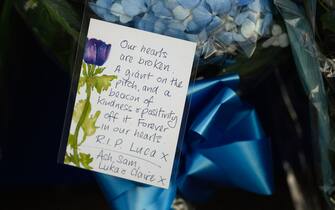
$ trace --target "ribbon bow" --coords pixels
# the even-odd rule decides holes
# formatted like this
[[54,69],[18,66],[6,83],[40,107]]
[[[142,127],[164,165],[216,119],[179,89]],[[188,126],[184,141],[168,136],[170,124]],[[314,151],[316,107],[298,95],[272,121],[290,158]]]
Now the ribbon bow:
[[127,209],[132,210],[155,210],[159,209],[166,210],[170,209],[178,189],[182,196],[192,201],[205,201],[220,186],[225,186],[243,189],[255,193],[267,195],[271,194],[273,189],[271,152],[269,140],[265,136],[261,127],[254,109],[241,101],[235,90],[239,83],[239,76],[234,74],[209,80],[196,81],[189,89],[189,93],[192,97],[186,136],[184,142],[177,179],[171,181],[170,186],[167,190],[118,178],[97,173],[98,182],[99,180],[108,200],[114,209],[121,210]]

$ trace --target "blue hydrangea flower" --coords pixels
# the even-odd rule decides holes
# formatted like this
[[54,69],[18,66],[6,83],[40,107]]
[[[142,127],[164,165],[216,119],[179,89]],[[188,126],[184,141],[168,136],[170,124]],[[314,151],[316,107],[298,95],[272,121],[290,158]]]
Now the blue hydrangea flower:
[[90,6],[95,13],[102,18],[108,21],[126,24],[144,30],[197,42],[200,54],[206,58],[212,55],[235,54],[234,50],[241,49],[249,56],[253,53],[258,39],[263,36],[269,34],[272,21],[272,15],[268,0],[90,0]]

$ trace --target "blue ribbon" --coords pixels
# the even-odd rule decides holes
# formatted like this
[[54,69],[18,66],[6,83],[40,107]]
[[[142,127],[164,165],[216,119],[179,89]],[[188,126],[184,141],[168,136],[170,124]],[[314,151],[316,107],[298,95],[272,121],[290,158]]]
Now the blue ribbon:
[[235,91],[239,83],[239,76],[234,74],[209,80],[196,81],[189,89],[189,93],[192,97],[186,136],[184,141],[177,179],[170,182],[170,186],[167,190],[118,178],[97,173],[97,177],[113,209],[122,210],[126,209],[133,210],[155,210],[159,209],[166,210],[170,209],[178,189],[183,197],[192,201],[206,201],[218,187],[224,186],[237,188],[264,195],[270,195],[273,190],[272,164],[270,144],[262,129],[254,109],[241,101]]

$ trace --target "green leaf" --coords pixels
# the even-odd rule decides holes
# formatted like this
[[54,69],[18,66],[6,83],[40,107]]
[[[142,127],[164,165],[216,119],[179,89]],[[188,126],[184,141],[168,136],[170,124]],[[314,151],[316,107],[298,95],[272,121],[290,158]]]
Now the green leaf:
[[106,68],[107,67],[100,67],[98,68],[97,68],[94,74],[95,75],[101,74]]
[[76,147],[75,142],[75,136],[71,134],[70,134],[68,138],[68,147],[69,145],[72,149]]
[[87,64],[88,68],[88,72],[87,73],[88,77],[92,77],[95,69],[95,65],[91,64]]
[[335,33],[335,14],[332,12],[326,12],[328,13],[324,13],[321,17],[321,20],[323,29],[326,29]]
[[78,22],[80,19],[74,11],[70,4],[67,1],[63,0],[44,0],[38,2],[42,3],[52,18],[56,20],[73,38],[77,39],[79,35],[78,31],[75,30],[75,28],[80,28],[78,27],[80,23],[81,22]]
[[94,78],[94,86],[99,94],[102,90],[106,91],[111,85],[111,81],[118,78],[116,77],[118,76],[112,75],[113,76],[107,75],[101,75],[103,76],[95,77]]
[[82,64],[83,72],[82,70],[83,76],[87,77],[87,65],[84,61]]
[[78,93],[79,95],[80,93],[80,88],[84,86],[86,82],[86,77],[80,77],[78,85],[78,91],[77,89]]
[[84,137],[83,139],[84,141],[87,136],[91,136],[96,132],[96,128],[97,128],[95,124],[101,112],[99,111],[98,111],[94,114],[94,116],[90,115],[92,116],[85,118],[85,119],[81,127],[82,127],[84,133]]
[[80,157],[79,160],[82,165],[85,169],[90,169],[88,170],[94,169],[90,166],[89,165],[93,160],[93,156],[92,158],[90,154],[80,153],[79,156]]
[[74,163],[75,162],[72,154],[67,154],[66,152],[65,156],[64,161],[65,164]]
[[[80,100],[75,106],[73,114],[73,120],[78,123],[81,116],[84,110],[85,105],[86,101],[87,100]],[[89,102],[88,107],[88,109],[86,113],[85,119],[87,118],[91,110],[91,105],[89,101],[88,104]]]

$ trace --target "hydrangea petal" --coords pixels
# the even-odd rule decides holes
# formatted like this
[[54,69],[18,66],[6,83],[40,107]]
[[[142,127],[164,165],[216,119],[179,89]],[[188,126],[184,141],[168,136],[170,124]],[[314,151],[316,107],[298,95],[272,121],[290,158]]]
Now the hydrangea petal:
[[203,42],[207,40],[208,38],[208,34],[206,30],[202,30],[198,35],[200,43],[201,42]]
[[252,3],[248,4],[248,8],[253,11],[257,13],[261,12],[262,10],[262,5],[260,1],[261,0],[254,0]]
[[135,26],[140,29],[147,31],[153,32],[154,30],[155,23],[157,19],[152,13],[146,13],[142,18],[137,21],[136,20],[136,24]]
[[198,43],[200,40],[198,35],[196,34],[186,34],[186,39],[190,41]]
[[203,30],[198,34],[186,34],[187,39],[191,41],[199,43],[204,43],[207,39],[208,41],[208,35],[206,31],[207,30]]
[[168,24],[166,20],[164,19],[159,18],[154,24],[154,30],[152,30],[156,33],[163,33],[163,32],[166,28]]
[[126,23],[132,20],[133,18],[127,15],[124,11],[124,9],[122,5],[118,3],[114,3],[111,8],[111,13],[115,14],[114,15],[119,17],[121,23]]
[[233,40],[234,42],[233,37],[233,33],[231,32],[224,32],[216,34],[216,39],[220,42],[226,45],[228,45],[232,44]]
[[180,5],[177,1],[178,0],[165,0],[164,2],[166,7],[171,10],[172,10],[176,7]]
[[217,15],[229,12],[232,6],[231,0],[206,0],[207,4],[209,5],[211,10],[214,15]]
[[237,2],[238,6],[244,6],[249,4],[254,0],[238,0]]
[[185,8],[190,9],[195,7],[199,4],[200,0],[177,0],[177,1],[181,6]]
[[246,37],[245,39],[241,34],[235,33],[233,33],[233,39],[237,42],[242,42],[246,41]]
[[264,18],[263,23],[262,21],[261,34],[262,35],[269,33],[270,27],[270,26],[272,23],[272,15],[273,14],[269,13],[265,15]]
[[240,10],[238,9],[237,5],[233,4],[231,7],[230,12],[229,10],[228,14],[230,17],[235,17],[239,14]]
[[182,39],[186,39],[186,37],[184,31],[180,30],[177,28],[168,27],[166,31],[164,33],[165,35],[173,37]]
[[200,6],[199,6],[192,11],[193,20],[200,28],[204,28],[211,21],[213,17],[211,13],[209,12],[207,8],[206,8],[202,5]]
[[258,37],[257,33],[253,33],[249,38],[248,40],[252,42],[252,43],[256,43],[258,39]]
[[125,13],[123,9],[123,6],[119,3],[114,3],[111,7],[110,9],[111,13],[115,15],[115,16],[119,16],[119,17],[123,15],[125,15]]
[[260,0],[260,2],[262,6],[262,10],[264,10],[264,12],[272,13],[271,9],[270,2],[269,0]]
[[198,33],[200,32],[202,28],[192,20],[190,21],[189,21],[186,28],[186,32],[191,33]]
[[174,8],[172,12],[173,12],[174,17],[178,20],[183,20],[187,18],[189,15],[190,17],[190,10],[188,9],[186,9],[181,6],[176,6],[178,7]]
[[109,9],[111,7],[115,0],[97,0],[95,4],[97,4],[95,5],[102,9]]
[[98,0],[94,3],[90,2],[89,5],[92,10],[99,16],[108,21],[113,22],[118,21],[118,17],[112,14],[111,15],[110,9],[112,5],[115,0]]
[[254,13],[256,12],[249,11],[248,14],[248,19],[249,19],[255,23],[256,23],[259,18],[260,20],[260,14],[258,13]]
[[207,27],[207,29],[206,27],[207,32],[211,33],[210,32],[214,31],[220,27],[223,23],[222,19],[217,16],[215,16]]
[[191,22],[193,18],[192,15],[190,15],[185,19],[183,20],[183,24],[186,26]]
[[119,17],[121,23],[127,23],[133,20],[133,17],[131,17],[127,15],[123,15]]
[[123,7],[125,13],[129,16],[135,16],[141,13],[143,13],[147,11],[147,7],[146,2],[145,0],[122,0],[121,3]]
[[263,35],[262,32],[262,27],[264,20],[265,19],[259,18],[256,23],[256,26],[255,30],[259,35]]
[[241,34],[246,38],[248,38],[252,36],[255,32],[256,27],[255,23],[248,19],[246,19],[243,23],[241,27]]
[[227,31],[235,31],[237,27],[235,23],[231,21],[226,21],[228,22],[224,23],[224,29]]
[[243,23],[247,18],[249,14],[248,12],[244,12],[239,14],[238,14],[235,19],[236,20],[234,20],[237,25],[242,25]]
[[163,2],[161,1],[159,1],[152,6],[152,10],[155,15],[155,16],[160,17],[172,17],[172,15],[171,11],[167,8],[165,6]]

